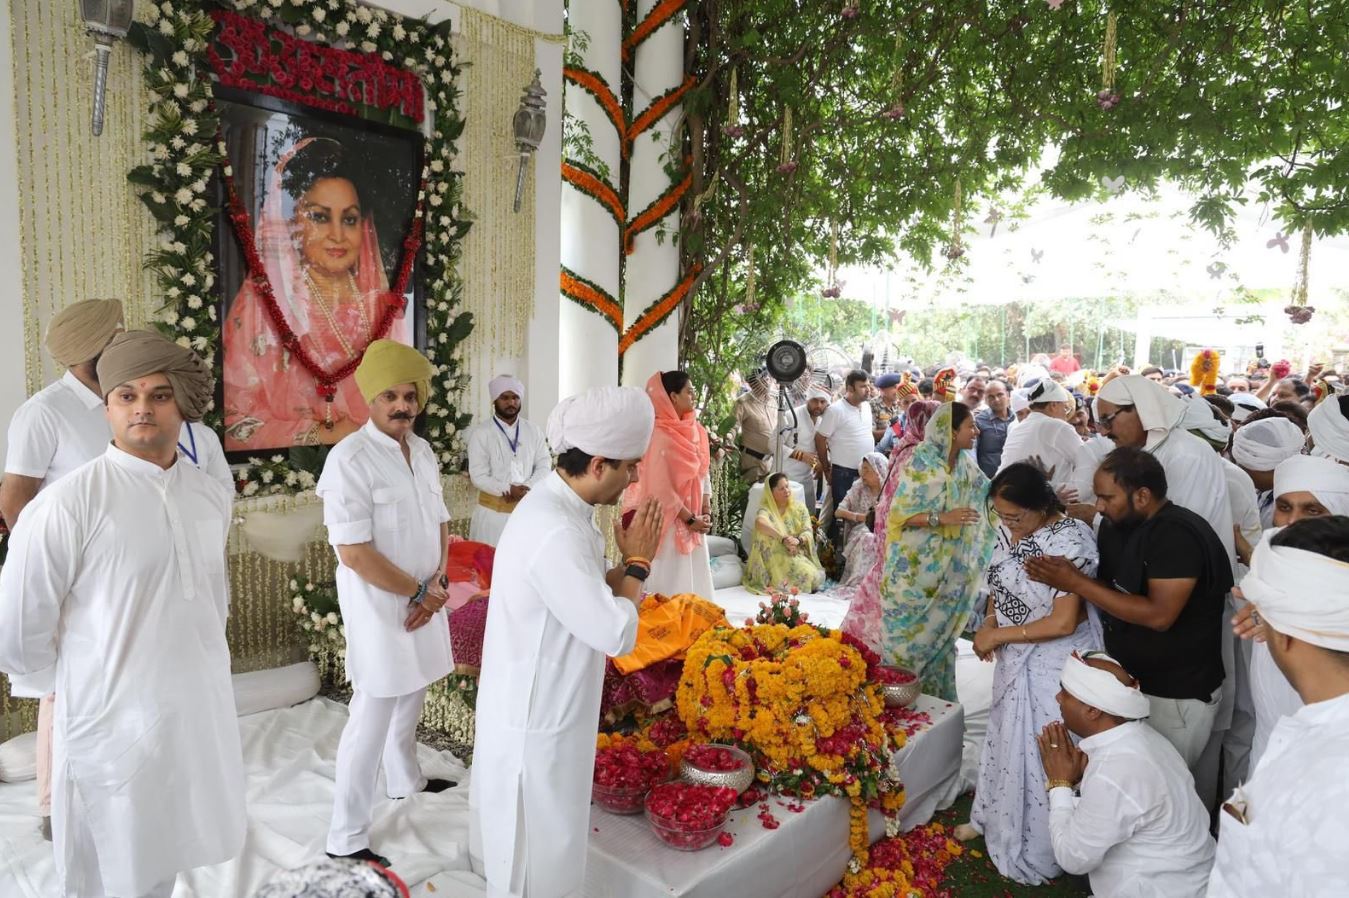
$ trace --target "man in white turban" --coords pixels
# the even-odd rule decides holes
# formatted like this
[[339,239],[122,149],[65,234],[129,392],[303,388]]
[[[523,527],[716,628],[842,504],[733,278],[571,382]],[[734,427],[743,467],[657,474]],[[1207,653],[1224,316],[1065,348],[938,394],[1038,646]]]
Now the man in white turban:
[[1067,420],[1076,408],[1074,397],[1060,384],[1046,378],[1032,387],[1027,397],[1030,410],[1028,417],[1009,432],[1002,448],[999,471],[1015,463],[1030,461],[1040,466],[1049,477],[1055,489],[1073,488],[1076,461],[1082,446],[1082,440]]
[[817,478],[819,474],[819,461],[815,451],[815,426],[832,400],[831,393],[820,385],[812,384],[807,391],[807,401],[793,409],[793,417],[785,423],[783,435],[783,472],[793,481],[802,485],[806,507],[813,515],[816,509],[817,489]]
[[1327,397],[1317,404],[1308,417],[1308,427],[1313,446],[1312,450],[1313,454],[1333,459],[1342,464],[1349,465],[1349,392]]
[[1267,407],[1264,401],[1253,393],[1247,392],[1234,392],[1228,398],[1233,403],[1234,409],[1232,416],[1233,421],[1239,424],[1252,414]]
[[[1071,655],[1064,666],[1058,700],[1064,721],[1048,724],[1038,740],[1049,795],[1051,840],[1057,862],[1069,873],[1088,876],[1094,894],[1103,898],[1115,896],[1163,895],[1169,898],[1197,898],[1203,893],[1214,854],[1214,842],[1209,832],[1209,816],[1196,795],[1190,771],[1169,741],[1139,719],[1149,714],[1149,701],[1120,663],[1101,652],[1089,652],[1085,656]],[[1081,739],[1075,747],[1070,734]]]
[[478,490],[477,501],[470,522],[469,539],[495,546],[511,513],[530,488],[542,481],[552,468],[548,444],[541,429],[521,416],[525,385],[512,375],[500,375],[489,381],[489,394],[493,407],[492,417],[475,425],[468,435],[468,471],[471,483]]
[[1301,520],[1265,538],[1257,548],[1242,589],[1261,620],[1269,653],[1306,705],[1279,721],[1252,776],[1222,807],[1218,853],[1207,893],[1215,898],[1280,895],[1339,897],[1349,893],[1349,867],[1344,863],[1343,848],[1349,825],[1349,778],[1343,769],[1349,754],[1349,517],[1327,516]]
[[[1274,480],[1274,527],[1285,527],[1304,519],[1332,515],[1349,516],[1349,468],[1326,458],[1299,455],[1285,460],[1276,468]],[[1295,713],[1303,704],[1297,693],[1275,664],[1268,647],[1259,641],[1250,641],[1251,691],[1255,722],[1249,765],[1253,770],[1265,750],[1274,727],[1281,718]],[[1238,629],[1250,636],[1247,625],[1240,623]],[[1239,623],[1250,613],[1248,604],[1246,613],[1237,615]]]
[[485,632],[477,707],[475,757],[471,788],[471,859],[486,878],[488,898],[565,896],[578,892],[584,877],[595,741],[606,656],[620,656],[634,649],[642,586],[660,542],[664,519],[654,498],[635,509],[626,526],[616,521],[613,535],[623,561],[606,571],[605,540],[594,521],[594,506],[616,504],[629,484],[637,480],[637,466],[650,441],[655,422],[654,407],[644,391],[630,387],[600,387],[563,400],[549,418],[547,432],[559,463],[516,507],[500,539]]
[[1273,487],[1274,471],[1280,462],[1301,453],[1305,442],[1305,436],[1300,428],[1287,417],[1275,416],[1246,422],[1234,432],[1230,452],[1233,462],[1250,476],[1258,492],[1262,526],[1267,528],[1273,525]]

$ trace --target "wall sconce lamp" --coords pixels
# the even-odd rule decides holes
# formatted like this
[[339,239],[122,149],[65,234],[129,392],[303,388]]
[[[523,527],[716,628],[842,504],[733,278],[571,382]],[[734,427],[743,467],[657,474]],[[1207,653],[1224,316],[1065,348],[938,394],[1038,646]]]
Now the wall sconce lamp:
[[134,0],[80,0],[81,15],[88,32],[95,39],[95,76],[92,121],[92,132],[96,137],[102,134],[104,121],[104,105],[108,66],[113,43],[126,37],[132,22]]
[[538,149],[546,128],[546,91],[541,87],[540,71],[536,69],[532,82],[525,88],[520,105],[513,117],[512,126],[517,149],[520,156],[514,202],[514,212],[520,211],[528,161]]

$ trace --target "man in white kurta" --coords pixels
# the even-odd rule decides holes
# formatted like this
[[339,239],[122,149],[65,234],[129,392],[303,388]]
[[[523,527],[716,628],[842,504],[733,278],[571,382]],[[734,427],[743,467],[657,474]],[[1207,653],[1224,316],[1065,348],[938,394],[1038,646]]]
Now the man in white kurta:
[[[1102,653],[1088,653],[1083,659],[1073,655],[1065,665],[1058,699],[1065,722],[1049,724],[1038,739],[1049,792],[1051,840],[1056,861],[1067,872],[1087,875],[1096,898],[1196,898],[1203,893],[1214,855],[1214,841],[1209,832],[1209,815],[1197,797],[1190,772],[1168,739],[1138,719],[1149,712],[1149,701],[1119,664]],[[1081,740],[1073,748],[1070,732]]]
[[783,452],[782,471],[792,480],[802,486],[806,506],[812,515],[816,513],[817,491],[817,478],[820,470],[818,458],[815,453],[815,425],[828,407],[832,397],[828,391],[817,385],[812,385],[807,392],[807,402],[794,408],[794,419],[787,422],[783,432]]
[[[97,358],[122,327],[123,308],[117,299],[79,301],[60,311],[49,323],[45,341],[49,353],[65,370],[64,375],[23,402],[10,421],[4,478],[0,482],[0,514],[13,530],[25,506],[43,489],[87,462],[105,453],[111,435],[95,370]],[[48,685],[16,676],[9,685],[13,697],[40,698],[37,745],[37,783],[39,811],[45,818],[51,815],[51,734],[55,697]]]
[[370,849],[370,830],[381,759],[386,797],[398,800],[423,791],[440,792],[455,785],[447,780],[431,780],[423,776],[416,757],[416,729],[428,685],[448,675],[452,665],[444,583],[449,520],[436,459],[429,443],[412,432],[413,420],[426,403],[433,366],[418,350],[392,340],[372,341],[353,376],[371,411],[365,426],[336,443],[327,458],[315,492],[323,500],[325,525],[338,559],[336,583],[347,643],[345,663],[353,694],[336,758],[334,807],[325,849],[332,856],[391,864]]
[[[644,569],[636,562],[605,571],[604,538],[594,523],[594,506],[616,503],[636,474],[636,467],[649,442],[655,421],[652,403],[636,388],[600,387],[562,401],[549,418],[548,441],[559,451],[558,468],[524,499],[510,520],[499,545],[485,633],[477,707],[475,753],[471,789],[471,856],[486,878],[489,898],[546,898],[578,894],[584,875],[597,725],[606,656],[623,655],[634,649]],[[662,522],[658,503],[652,500],[639,507],[626,531],[617,525],[614,534],[623,557],[651,558],[659,542]]]
[[103,454],[45,490],[25,509],[0,576],[0,669],[24,675],[50,669],[60,696],[55,722],[52,824],[60,894],[74,898],[169,896],[178,871],[228,861],[242,849],[245,826],[242,760],[225,633],[227,614],[225,543],[230,520],[230,498],[222,486],[179,458],[175,445],[182,419],[200,416],[213,394],[210,371],[194,354],[150,332],[134,331],[115,338],[97,365],[114,438]]
[[469,538],[495,547],[511,513],[522,498],[547,475],[551,468],[551,455],[543,431],[520,415],[524,391],[523,383],[511,375],[500,375],[489,382],[489,393],[493,406],[493,417],[472,427],[468,436],[468,470],[471,483],[479,492],[471,518]]
[[200,422],[192,423],[184,422],[179,438],[177,447],[180,455],[227,489],[232,497],[236,493],[236,487],[234,477],[230,469],[219,437],[214,430]]
[[1003,446],[999,467],[999,472],[1014,463],[1035,461],[1049,475],[1055,489],[1074,488],[1076,464],[1083,442],[1067,418],[1075,406],[1074,398],[1064,387],[1046,378],[1035,386],[1028,396],[1031,413],[1013,430],[1009,431]]
[[1271,655],[1306,704],[1278,723],[1250,779],[1230,796],[1220,815],[1219,849],[1207,893],[1214,898],[1281,895],[1315,898],[1339,898],[1349,893],[1349,868],[1343,855],[1349,826],[1349,780],[1343,767],[1349,755],[1349,517],[1331,516],[1302,520],[1264,538],[1256,550],[1241,590],[1261,618]]

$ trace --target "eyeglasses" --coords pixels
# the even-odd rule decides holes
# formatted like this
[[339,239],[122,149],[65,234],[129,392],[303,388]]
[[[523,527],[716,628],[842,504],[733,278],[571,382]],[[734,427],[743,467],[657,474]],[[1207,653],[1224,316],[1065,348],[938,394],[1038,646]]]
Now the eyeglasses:
[[996,507],[990,505],[990,509],[993,515],[1009,527],[1018,527],[1026,515],[1025,511],[1014,514],[1003,514],[998,511]]
[[1121,414],[1129,412],[1135,411],[1135,407],[1131,405],[1129,406],[1123,406],[1117,409],[1114,413],[1098,418],[1098,425],[1103,428],[1109,429],[1112,425],[1113,421]]

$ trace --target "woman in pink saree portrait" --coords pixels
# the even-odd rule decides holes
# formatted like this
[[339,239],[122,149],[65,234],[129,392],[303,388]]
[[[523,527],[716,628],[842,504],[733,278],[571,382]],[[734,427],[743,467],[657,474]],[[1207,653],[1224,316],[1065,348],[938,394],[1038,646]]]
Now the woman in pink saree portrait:
[[[284,322],[299,338],[302,349],[322,370],[333,371],[360,357],[373,338],[385,308],[403,299],[390,292],[373,219],[358,167],[344,158],[342,143],[326,138],[304,138],[284,152],[270,174],[260,220],[256,226],[256,246]],[[276,322],[251,280],[246,278],[223,319],[225,448],[230,451],[267,451],[298,445],[332,444],[362,426],[369,411],[350,375],[338,383],[331,403],[321,395],[316,377],[283,345]],[[410,321],[400,311],[385,337],[410,343]]]

